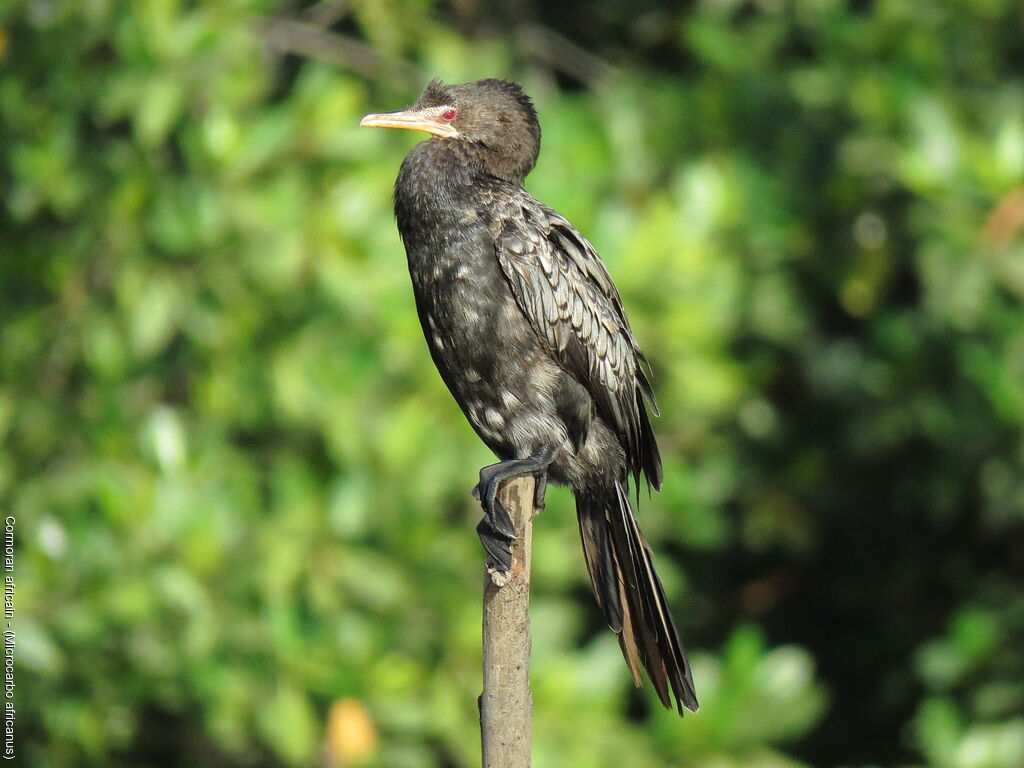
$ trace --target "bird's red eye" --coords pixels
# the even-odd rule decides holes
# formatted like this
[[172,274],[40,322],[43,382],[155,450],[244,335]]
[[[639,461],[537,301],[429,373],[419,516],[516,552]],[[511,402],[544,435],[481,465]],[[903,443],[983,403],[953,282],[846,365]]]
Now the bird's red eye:
[[453,120],[456,116],[456,110],[452,109],[448,109],[443,112],[441,116],[443,120]]

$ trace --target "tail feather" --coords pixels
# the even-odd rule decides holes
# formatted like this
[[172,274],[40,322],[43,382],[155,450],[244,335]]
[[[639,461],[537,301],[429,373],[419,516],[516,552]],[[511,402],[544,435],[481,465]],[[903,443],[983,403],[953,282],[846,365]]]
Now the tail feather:
[[619,633],[623,628],[623,605],[625,598],[620,580],[617,576],[621,569],[615,560],[613,550],[608,541],[608,529],[603,520],[591,515],[578,514],[578,519],[585,560],[598,603],[604,612],[610,627],[614,632]]
[[651,551],[640,530],[623,486],[617,482],[614,489],[604,493],[578,493],[577,510],[585,558],[597,601],[604,612],[609,625],[618,635],[619,643],[637,686],[642,685],[641,667],[645,670],[664,706],[672,709],[672,697],[681,715],[684,707],[696,713],[698,707],[690,667],[669,610],[663,588],[654,568]]

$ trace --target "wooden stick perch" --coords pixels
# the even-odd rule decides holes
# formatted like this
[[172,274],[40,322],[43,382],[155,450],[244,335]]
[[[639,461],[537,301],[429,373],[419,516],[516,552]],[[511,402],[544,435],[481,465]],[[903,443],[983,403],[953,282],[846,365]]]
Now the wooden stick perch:
[[531,646],[529,615],[529,597],[535,479],[531,475],[506,481],[496,496],[509,513],[516,531],[516,538],[512,544],[512,569],[507,577],[493,570],[489,562],[486,572],[483,605],[483,691],[479,699],[483,768],[529,768],[531,761],[533,699],[529,686],[529,661]]

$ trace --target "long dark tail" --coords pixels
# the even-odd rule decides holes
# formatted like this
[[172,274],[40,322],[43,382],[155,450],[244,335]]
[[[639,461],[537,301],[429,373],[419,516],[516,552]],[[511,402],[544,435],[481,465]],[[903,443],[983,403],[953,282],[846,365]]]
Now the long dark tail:
[[688,661],[667,605],[663,588],[654,568],[651,551],[639,528],[624,487],[617,483],[614,488],[602,493],[577,493],[577,511],[586,562],[597,600],[604,612],[610,627],[617,633],[621,649],[638,687],[642,685],[641,666],[645,669],[664,707],[672,709],[670,686],[679,714],[685,708],[696,713],[698,705]]

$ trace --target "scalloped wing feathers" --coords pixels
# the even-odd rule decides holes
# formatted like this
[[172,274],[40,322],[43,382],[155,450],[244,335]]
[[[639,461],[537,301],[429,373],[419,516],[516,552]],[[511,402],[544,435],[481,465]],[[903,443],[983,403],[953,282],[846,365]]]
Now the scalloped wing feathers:
[[662,477],[661,461],[644,401],[657,413],[653,392],[643,366],[646,362],[630,329],[618,292],[594,248],[563,216],[523,194],[520,206],[504,209],[494,222],[497,257],[519,306],[562,367],[589,391],[601,416],[614,429],[625,452],[629,471],[638,482],[641,472],[655,489],[660,488]]

